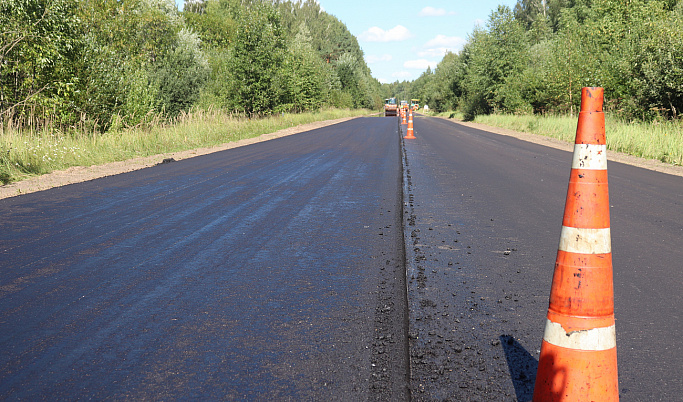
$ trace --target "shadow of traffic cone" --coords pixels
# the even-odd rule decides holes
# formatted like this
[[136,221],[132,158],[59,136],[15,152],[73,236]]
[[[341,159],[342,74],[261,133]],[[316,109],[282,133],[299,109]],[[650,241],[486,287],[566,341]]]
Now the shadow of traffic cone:
[[413,110],[409,111],[409,115],[407,129],[407,135],[403,138],[408,139],[415,139],[413,127],[413,116],[412,111]]
[[604,89],[583,87],[572,165],[561,233],[551,290],[549,304],[533,397],[533,401],[614,401],[619,399],[613,289],[611,244],[605,136],[605,121],[602,109]]

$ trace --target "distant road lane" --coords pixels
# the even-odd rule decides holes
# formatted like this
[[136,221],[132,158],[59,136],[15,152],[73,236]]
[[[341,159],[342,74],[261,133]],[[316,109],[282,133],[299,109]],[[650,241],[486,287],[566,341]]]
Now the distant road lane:
[[0,201],[0,399],[150,399],[223,400],[227,399],[360,400],[376,398],[407,399],[405,284],[401,225],[399,144],[396,119],[362,118],[310,132],[106,178]]

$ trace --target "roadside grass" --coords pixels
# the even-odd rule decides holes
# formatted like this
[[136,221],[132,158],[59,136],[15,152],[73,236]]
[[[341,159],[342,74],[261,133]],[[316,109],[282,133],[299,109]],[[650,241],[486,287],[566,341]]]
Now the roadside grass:
[[[648,159],[655,159],[673,165],[683,165],[683,121],[655,121],[650,123],[640,122],[625,122],[606,114],[606,139],[608,149]],[[477,115],[473,122],[477,123],[555,138],[564,141],[571,142],[575,140],[578,117],[574,117],[559,115],[516,115],[493,114],[489,115]],[[441,113],[430,113],[431,115],[462,120],[462,113],[449,111]]]
[[123,129],[104,133],[90,132],[83,129],[72,129],[67,132],[52,129],[32,130],[17,130],[0,125],[0,183],[5,184],[54,171],[76,166],[89,166],[164,153],[214,146],[273,132],[286,128],[317,121],[365,115],[372,113],[366,110],[327,109],[319,111],[296,114],[284,114],[255,119],[251,119],[231,115],[219,110],[197,110],[181,115],[171,124],[156,123],[152,127]]

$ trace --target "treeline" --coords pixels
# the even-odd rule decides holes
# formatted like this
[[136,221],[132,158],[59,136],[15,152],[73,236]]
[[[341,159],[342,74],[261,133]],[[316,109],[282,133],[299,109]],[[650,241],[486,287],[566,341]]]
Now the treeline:
[[477,115],[496,112],[521,114],[538,113],[574,113],[580,104],[580,89],[585,86],[601,86],[605,88],[605,108],[627,120],[650,120],[656,118],[678,118],[683,110],[683,3],[675,0],[519,0],[515,8],[500,6],[492,12],[484,27],[476,27],[460,53],[448,53],[433,71],[429,70],[415,81],[385,85],[385,92],[402,93],[422,99],[422,103],[438,111],[460,109],[468,120]]
[[0,110],[3,124],[40,126],[48,124],[66,127],[85,124],[96,131],[156,121],[160,116],[171,118],[193,107],[214,108],[251,116],[293,111],[313,110],[325,106],[349,108],[374,108],[381,104],[379,81],[372,78],[356,39],[338,19],[322,11],[316,1],[204,0],[187,2],[183,12],[179,12],[173,0],[0,0]]

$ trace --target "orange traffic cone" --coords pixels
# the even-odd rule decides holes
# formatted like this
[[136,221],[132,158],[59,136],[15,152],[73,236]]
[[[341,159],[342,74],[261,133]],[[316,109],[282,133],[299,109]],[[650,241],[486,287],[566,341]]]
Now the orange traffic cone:
[[605,138],[605,119],[602,110],[604,88],[583,88],[572,164],[559,247],[555,267],[533,398],[534,401],[615,401],[619,400],[613,287],[611,244]]
[[412,109],[409,113],[409,116],[407,128],[407,135],[403,138],[408,139],[415,139],[413,127],[413,120]]
[[401,109],[402,123],[400,124],[407,124],[406,117],[406,113],[404,109],[403,108]]

